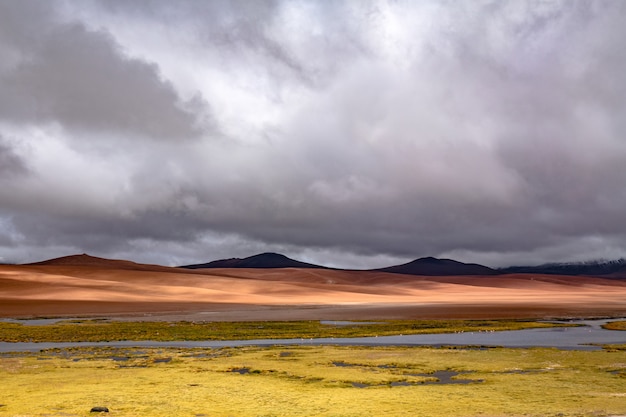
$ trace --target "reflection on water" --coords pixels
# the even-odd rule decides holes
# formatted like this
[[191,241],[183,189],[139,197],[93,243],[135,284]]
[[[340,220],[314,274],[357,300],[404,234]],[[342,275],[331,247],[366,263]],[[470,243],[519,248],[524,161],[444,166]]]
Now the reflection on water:
[[384,324],[384,322],[364,321],[346,321],[326,320],[321,320],[320,323],[324,325],[337,326],[344,326],[367,325]]
[[626,332],[601,329],[602,324],[619,319],[588,320],[568,321],[568,323],[581,324],[582,327],[529,329],[524,330],[493,332],[471,332],[448,334],[435,334],[345,338],[295,339],[271,339],[236,341],[182,341],[164,342],[142,341],[102,342],[46,343],[14,343],[0,342],[0,352],[38,351],[43,349],[99,346],[120,347],[169,347],[192,348],[212,348],[250,346],[293,345],[352,345],[375,346],[456,346],[491,347],[495,346],[510,347],[552,347],[560,349],[581,350],[595,350],[601,347],[593,345],[614,344],[626,344]]

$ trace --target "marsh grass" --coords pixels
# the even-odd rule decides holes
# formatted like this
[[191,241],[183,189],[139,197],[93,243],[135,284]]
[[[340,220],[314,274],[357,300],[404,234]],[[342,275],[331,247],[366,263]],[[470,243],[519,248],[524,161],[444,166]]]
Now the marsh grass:
[[626,331],[626,321],[616,321],[612,322],[609,322],[601,326],[604,328],[608,330],[617,330]]
[[[192,417],[261,416],[523,416],[598,416],[626,414],[626,351],[564,351],[553,349],[490,349],[486,350],[404,347],[275,346],[210,349],[148,349],[92,348],[55,349],[36,354],[0,355],[0,416],[88,416],[90,408],[97,405],[109,407],[111,416],[188,416]],[[430,374],[442,370],[465,372],[458,378],[476,380],[475,384],[421,385],[430,378],[413,374]],[[394,381],[404,381],[415,385],[391,386]],[[370,385],[366,388],[355,388],[355,383]],[[246,368],[246,374],[232,371]]]
[[107,322],[89,320],[72,320],[55,324],[39,325],[28,325],[0,322],[0,341],[7,342],[94,342],[131,340],[135,341],[148,340],[154,341],[243,340],[259,339],[300,338],[306,339],[315,338],[350,337],[382,336],[404,334],[449,333],[459,332],[515,330],[572,325],[519,320],[394,320],[373,323],[367,322],[336,326],[322,323],[318,321],[250,322],[134,322],[115,321]]

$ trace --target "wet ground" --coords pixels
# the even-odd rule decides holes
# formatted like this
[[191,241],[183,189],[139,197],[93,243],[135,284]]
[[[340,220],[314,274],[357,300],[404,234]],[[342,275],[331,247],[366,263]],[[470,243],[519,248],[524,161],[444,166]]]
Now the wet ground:
[[46,343],[14,343],[0,342],[0,352],[25,351],[37,351],[45,349],[98,346],[121,347],[169,347],[192,348],[211,348],[249,346],[293,345],[352,345],[375,346],[461,346],[488,347],[550,347],[567,350],[596,350],[607,344],[626,344],[626,332],[602,329],[601,324],[622,319],[603,319],[601,320],[573,320],[567,322],[582,325],[578,327],[563,327],[494,332],[466,332],[447,334],[404,335],[377,337],[298,339],[275,339],[216,341],[179,341],[165,342],[143,341],[98,342]]

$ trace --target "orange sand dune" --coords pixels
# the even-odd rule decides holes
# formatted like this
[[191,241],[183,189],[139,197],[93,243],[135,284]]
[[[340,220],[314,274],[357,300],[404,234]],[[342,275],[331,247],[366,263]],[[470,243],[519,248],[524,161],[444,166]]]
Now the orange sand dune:
[[465,276],[435,277],[404,275],[370,271],[344,271],[294,268],[276,269],[216,269],[194,270],[135,264],[131,262],[75,257],[66,261],[25,265],[0,265],[0,317],[55,315],[145,315],[170,319],[243,320],[312,319],[339,319],[473,317],[626,316],[626,281],[584,277],[525,274],[494,276]]

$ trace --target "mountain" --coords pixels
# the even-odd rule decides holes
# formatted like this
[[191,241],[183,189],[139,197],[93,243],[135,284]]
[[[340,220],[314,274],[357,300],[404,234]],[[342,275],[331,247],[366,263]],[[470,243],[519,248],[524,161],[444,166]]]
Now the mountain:
[[295,260],[278,253],[264,253],[244,258],[233,258],[213,261],[208,263],[181,266],[181,268],[193,269],[208,268],[305,268],[328,269],[328,268]]
[[[472,276],[508,274],[536,274],[586,276],[619,279],[626,279],[626,259],[607,261],[593,261],[577,263],[550,263],[537,266],[512,266],[495,270],[479,264],[469,263],[464,263],[449,259],[439,259],[432,257],[424,257],[405,264],[370,270],[371,271],[411,275],[436,276]],[[277,253],[262,253],[245,258],[234,258],[218,260],[202,264],[187,265],[179,267],[190,270],[208,268],[257,268],[261,269],[284,268],[335,269],[299,261]],[[165,266],[141,264],[126,260],[120,260],[101,258],[84,254],[77,254],[29,264],[33,266],[82,267],[88,267],[123,270],[132,270],[174,272],[175,268]],[[197,273],[191,271],[187,273]]]
[[113,269],[124,270],[139,270],[154,271],[158,270],[171,271],[172,268],[158,265],[139,264],[131,261],[110,259],[97,257],[86,254],[76,254],[47,260],[28,264],[26,265],[39,266],[55,266],[78,267],[93,267]]
[[620,259],[609,261],[593,261],[574,263],[550,263],[537,266],[515,266],[498,269],[503,273],[529,273],[544,274],[567,275],[605,276],[626,278],[626,259]]
[[387,272],[401,274],[435,276],[473,275],[496,275],[500,272],[485,266],[477,264],[468,264],[449,259],[439,259],[431,257],[424,257],[405,264],[378,269],[375,271]]
[[[434,276],[457,275],[496,275],[500,272],[478,264],[468,264],[448,259],[438,259],[431,257],[426,257],[415,260],[406,264],[371,270],[370,271],[395,273],[400,274]],[[234,258],[218,260],[207,263],[181,266],[181,268],[195,269],[208,268],[303,268],[334,269],[318,265],[311,264],[291,259],[281,254],[273,253],[264,253],[245,258]]]

